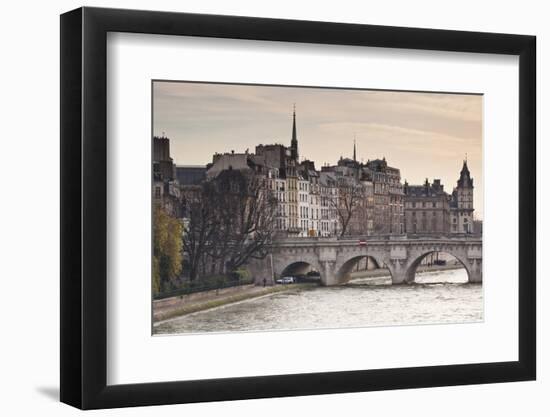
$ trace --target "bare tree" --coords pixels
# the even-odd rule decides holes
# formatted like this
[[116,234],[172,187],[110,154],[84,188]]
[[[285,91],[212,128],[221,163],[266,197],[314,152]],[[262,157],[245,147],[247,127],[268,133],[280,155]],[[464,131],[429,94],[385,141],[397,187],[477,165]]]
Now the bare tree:
[[200,186],[190,187],[184,190],[183,195],[183,202],[185,209],[187,221],[184,223],[183,242],[183,248],[188,257],[187,262],[189,266],[189,274],[191,282],[197,278],[200,266],[204,263],[204,256],[209,245],[216,233],[219,221],[215,207],[215,201],[217,194],[214,188],[211,184],[206,183]]
[[199,274],[225,274],[236,270],[253,258],[264,258],[267,254],[267,246],[271,241],[274,231],[274,221],[276,209],[276,201],[264,183],[265,179],[260,176],[235,170],[222,171],[215,179],[206,181],[199,186],[189,187],[183,191],[183,197],[187,220],[184,224],[183,248],[187,256],[186,262],[189,268],[190,279],[195,280]]
[[361,205],[364,194],[363,185],[352,178],[340,178],[338,182],[338,196],[329,200],[331,205],[335,211],[339,220],[340,226],[340,236],[345,236],[348,232],[348,227],[352,218]]
[[218,224],[213,243],[209,248],[209,255],[219,261],[219,266],[223,268],[224,272],[233,271],[243,265],[251,258],[263,259],[267,254],[267,246],[271,240],[274,230],[274,220],[276,209],[276,201],[265,186],[263,177],[234,170],[223,171],[212,183],[217,192],[216,201]]

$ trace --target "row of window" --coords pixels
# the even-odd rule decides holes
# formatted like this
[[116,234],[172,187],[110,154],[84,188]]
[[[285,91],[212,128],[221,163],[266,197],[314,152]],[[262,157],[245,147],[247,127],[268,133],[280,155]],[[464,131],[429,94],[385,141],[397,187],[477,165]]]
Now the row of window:
[[[409,207],[415,208],[417,207],[417,203],[415,202],[410,202],[408,206]],[[437,206],[437,202],[431,202],[431,206],[432,208],[436,208]],[[427,202],[422,202],[421,207],[423,208],[427,207]]]
[[[424,211],[422,212],[421,212],[423,217],[426,217],[426,213],[428,212]],[[418,212],[413,211],[412,214],[413,217],[416,217],[416,213]],[[437,213],[434,211],[432,212],[431,213],[432,216],[436,216]]]
[[[322,221],[320,222],[316,221],[300,220],[300,229],[304,231],[315,230],[313,231],[320,230],[324,232],[333,232],[336,228],[336,221]],[[276,225],[277,229],[282,230],[287,230],[287,222],[291,228],[294,223],[292,220],[288,221],[285,219],[276,219]]]
[[[464,217],[463,219],[463,223],[466,223],[464,224],[468,223],[469,219],[468,221],[468,218]],[[457,223],[457,218],[455,217],[453,217],[453,223]]]
[[313,209],[313,207],[310,211],[309,207],[305,207],[301,206],[300,209],[300,217],[305,218],[318,219],[319,217],[319,209]]
[[[464,233],[468,233],[470,232],[470,228],[468,224],[464,223],[466,224],[463,224],[463,229],[462,227]],[[452,230],[453,232],[457,232],[457,225],[455,224],[452,225]]]

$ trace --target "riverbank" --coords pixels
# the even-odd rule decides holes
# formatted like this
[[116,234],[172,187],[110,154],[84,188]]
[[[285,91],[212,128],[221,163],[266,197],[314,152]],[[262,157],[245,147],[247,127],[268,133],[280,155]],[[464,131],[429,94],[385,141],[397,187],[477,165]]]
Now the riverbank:
[[153,322],[155,323],[176,317],[185,315],[245,300],[264,296],[269,294],[316,286],[316,283],[304,283],[300,284],[292,284],[271,286],[265,287],[253,285],[245,285],[224,290],[215,291],[172,297],[165,299],[153,301]]

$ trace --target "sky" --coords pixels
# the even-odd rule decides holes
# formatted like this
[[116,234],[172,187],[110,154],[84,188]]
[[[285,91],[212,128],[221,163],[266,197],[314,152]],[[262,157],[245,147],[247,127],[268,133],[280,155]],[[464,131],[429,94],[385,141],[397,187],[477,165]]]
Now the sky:
[[354,137],[356,141],[358,162],[385,157],[389,165],[400,169],[402,181],[407,180],[409,184],[422,184],[427,179],[440,178],[449,194],[456,184],[465,157],[474,181],[474,205],[476,218],[483,219],[482,136],[482,111],[483,97],[479,95],[363,90],[178,82],[154,81],[153,86],[153,132],[155,136],[164,135],[170,138],[171,155],[177,165],[204,165],[211,162],[213,153],[254,151],[256,144],[280,143],[290,146],[293,106],[296,105],[297,133],[300,158],[314,160],[317,170],[326,163],[335,165],[340,157],[352,157]]

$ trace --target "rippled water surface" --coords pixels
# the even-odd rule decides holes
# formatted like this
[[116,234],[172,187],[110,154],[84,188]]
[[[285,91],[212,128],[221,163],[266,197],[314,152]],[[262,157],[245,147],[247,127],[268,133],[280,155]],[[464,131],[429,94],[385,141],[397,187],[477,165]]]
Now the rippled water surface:
[[355,280],[344,286],[334,287],[316,287],[305,289],[296,289],[283,293],[278,293],[184,316],[161,323],[154,328],[154,334],[274,330],[355,327],[389,325],[397,325],[476,322],[483,320],[483,293],[481,284],[465,284],[467,272],[462,269],[418,274],[415,285],[387,286],[388,278]]

